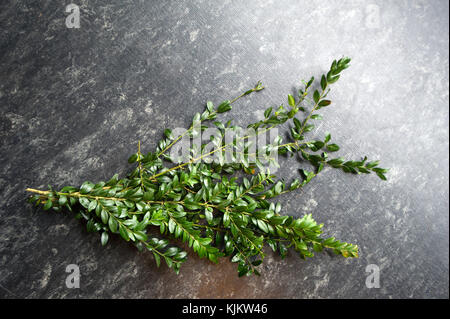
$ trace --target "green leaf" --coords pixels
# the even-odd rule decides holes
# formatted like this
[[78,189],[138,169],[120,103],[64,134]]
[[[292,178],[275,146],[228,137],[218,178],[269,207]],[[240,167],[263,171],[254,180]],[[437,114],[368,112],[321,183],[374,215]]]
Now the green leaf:
[[204,213],[205,213],[205,217],[208,223],[209,223],[210,225],[213,220],[213,213],[211,208],[210,207],[206,207]]
[[238,276],[241,277],[248,274],[250,270],[246,268],[241,269],[238,273]]
[[334,159],[327,161],[328,164],[334,167],[338,167],[342,165],[343,164],[345,160],[342,158],[338,158]]
[[248,179],[244,177],[243,179],[243,183],[245,188],[248,189],[250,188],[250,183]]
[[310,125],[305,126],[303,131],[305,132],[309,132],[313,130],[315,126],[315,125],[310,124]]
[[44,210],[49,210],[52,206],[52,201],[49,197],[43,207]]
[[331,101],[329,100],[323,100],[319,102],[318,106],[321,107],[325,107],[331,104]]
[[126,241],[129,241],[130,239],[130,238],[126,229],[123,225],[119,225],[119,233],[122,238]]
[[295,126],[296,129],[299,130],[301,129],[302,125],[300,121],[296,118],[293,118],[293,122]]
[[336,144],[327,144],[326,148],[327,148],[328,151],[333,152],[339,151],[340,147]]
[[323,249],[322,245],[318,243],[314,243],[313,246],[313,250],[317,252],[321,252]]
[[363,167],[358,167],[358,171],[365,174],[370,174],[370,170],[367,169]]
[[299,179],[295,179],[291,184],[289,188],[290,191],[291,189],[291,191],[296,189],[300,187],[300,183]]
[[197,112],[194,116],[193,118],[193,122],[197,122],[200,121],[201,117],[200,113]]
[[173,140],[174,138],[171,130],[169,129],[165,129],[164,132],[164,134],[169,140]]
[[147,235],[144,232],[140,231],[137,231],[133,232],[133,234],[137,240],[142,241],[147,241],[148,239]]
[[230,223],[230,219],[228,211],[224,213],[223,218],[223,223],[224,227],[228,227]]
[[134,154],[129,157],[128,162],[129,163],[131,164],[136,162],[138,158],[138,154]]
[[154,257],[156,264],[159,269],[160,266],[160,256],[155,252],[153,252]]
[[390,170],[378,167],[375,168],[373,168],[371,169],[375,172],[383,173],[383,174],[388,172]]
[[231,110],[232,106],[230,105],[230,101],[225,101],[223,102],[218,106],[217,113],[223,113],[228,111]]
[[90,201],[85,197],[81,197],[80,199],[79,197],[79,202],[83,207],[88,208],[90,204]]
[[335,83],[340,77],[338,74],[337,76],[331,77],[328,79],[328,83],[331,84]]
[[63,193],[72,193],[77,191],[78,190],[74,187],[70,186],[66,186],[62,188],[61,191]]
[[315,90],[313,96],[314,101],[317,105],[319,102],[320,98],[320,94],[318,90]]
[[214,108],[214,106],[212,102],[211,101],[207,101],[206,106],[209,112],[213,112]]
[[263,221],[259,219],[258,218],[257,223],[259,228],[266,233],[270,232],[269,231],[267,224]]
[[176,247],[171,247],[163,254],[166,256],[170,257],[175,256],[178,252],[178,248]]
[[276,194],[280,194],[283,190],[283,184],[280,180],[279,182],[277,182],[274,188],[274,190]]
[[101,242],[102,246],[105,246],[107,244],[109,237],[108,233],[107,232],[103,232],[101,235]]
[[172,259],[168,258],[169,257],[164,257],[164,259],[168,267],[171,268],[173,264],[173,263]]
[[210,261],[215,263],[218,264],[219,262],[217,255],[209,253],[208,256],[208,258]]
[[80,188],[80,193],[82,194],[86,194],[90,193],[94,186],[95,185],[88,181],[84,182]]
[[370,169],[371,168],[373,168],[377,166],[378,164],[379,166],[380,161],[371,161],[373,162],[368,162],[366,165],[366,167]]
[[109,218],[108,223],[110,229],[112,233],[116,233],[117,232],[118,224],[116,220],[114,219],[116,218]]
[[234,201],[234,204],[237,206],[247,206],[248,204],[247,202],[241,199],[238,199]]
[[321,149],[325,146],[325,145],[326,144],[321,141],[315,141],[311,144],[313,144],[313,147],[311,148],[313,151],[317,151]]
[[294,98],[290,93],[288,96],[288,101],[290,106],[293,107],[294,107],[296,103]]
[[58,204],[61,206],[65,205],[65,203],[66,205],[68,201],[66,196],[62,195],[59,197]]
[[106,183],[106,185],[111,186],[113,186],[117,184],[118,180],[118,174],[114,174],[110,180]]
[[170,233],[173,233],[175,229],[176,225],[175,220],[174,222],[173,218],[170,218],[168,224],[168,228]]
[[92,202],[91,200],[88,206],[88,210],[89,212],[93,211],[96,207],[97,206],[97,202],[96,200],[92,200]]
[[377,176],[381,179],[385,181],[387,180],[386,176],[382,173],[380,172],[376,172]]
[[154,191],[152,190],[150,191],[145,192],[142,199],[145,201],[150,201],[154,199]]
[[115,206],[115,201],[113,200],[106,200],[102,199],[98,201],[100,202],[100,204],[105,207],[111,207]]
[[322,75],[321,82],[321,86],[322,90],[325,90],[327,86],[327,80],[325,76],[326,75]]
[[109,215],[107,211],[103,209],[101,212],[101,217],[102,221],[104,224],[108,224]]
[[307,81],[306,88],[309,88],[312,84],[314,81],[314,76],[312,76],[308,82]]

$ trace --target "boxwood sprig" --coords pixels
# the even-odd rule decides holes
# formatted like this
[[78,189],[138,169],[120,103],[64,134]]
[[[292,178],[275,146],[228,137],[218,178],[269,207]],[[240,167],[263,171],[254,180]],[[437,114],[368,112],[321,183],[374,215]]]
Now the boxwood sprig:
[[[237,130],[230,120],[226,124],[217,120],[218,115],[232,110],[232,104],[241,98],[263,89],[261,82],[233,99],[224,101],[216,107],[209,100],[203,113],[196,113],[193,118],[193,124],[182,134],[175,137],[171,129],[166,129],[154,152],[142,153],[140,141],[136,152],[130,156],[128,162],[134,166],[128,175],[120,179],[116,173],[109,181],[96,183],[86,181],[79,187],[67,186],[58,191],[51,188],[47,190],[26,189],[32,193],[30,201],[48,210],[73,212],[76,218],[84,220],[88,231],[99,233],[101,244],[106,245],[111,235],[116,235],[133,244],[140,250],[147,250],[152,253],[158,268],[162,260],[177,273],[189,254],[175,244],[182,243],[200,257],[218,264],[219,258],[228,257],[237,264],[238,276],[260,274],[259,267],[267,254],[266,245],[285,258],[290,248],[303,258],[310,257],[326,248],[345,257],[358,257],[358,246],[331,238],[322,237],[323,224],[318,224],[309,213],[298,219],[282,213],[282,204],[273,199],[279,196],[304,187],[327,167],[340,169],[346,173],[361,174],[374,173],[385,181],[387,169],[379,167],[379,161],[368,161],[367,156],[360,160],[347,160],[341,157],[329,158],[329,153],[339,152],[340,147],[331,140],[331,133],[326,133],[324,138],[308,138],[316,129],[312,122],[322,120],[322,115],[318,111],[332,104],[328,97],[331,85],[339,79],[342,71],[349,67],[350,58],[342,58],[333,61],[329,71],[317,81],[313,77],[304,82],[296,98],[289,93],[286,105],[266,108],[263,119],[247,126],[260,135],[287,122],[291,124],[289,140],[284,143],[282,137],[278,136],[263,148],[250,153],[251,135],[241,136],[226,144],[223,139],[226,129]],[[220,136],[211,138],[216,148],[207,152],[205,143],[198,149],[191,148],[189,160],[180,164],[170,164],[174,161],[168,151],[184,137],[194,137],[208,128],[204,123],[211,123],[220,130]],[[299,174],[289,183],[279,179],[262,164],[264,160],[278,167],[277,154],[296,155],[300,162],[307,162],[315,168],[312,172],[299,166]],[[218,161],[205,161],[213,156],[218,156]],[[224,162],[225,156],[230,156],[231,161]],[[160,238],[152,235],[155,231],[160,233]]]

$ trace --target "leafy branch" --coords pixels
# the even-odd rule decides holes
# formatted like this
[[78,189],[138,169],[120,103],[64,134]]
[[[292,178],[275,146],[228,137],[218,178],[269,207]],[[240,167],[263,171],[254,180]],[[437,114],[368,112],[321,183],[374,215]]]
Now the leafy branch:
[[[140,250],[147,250],[152,252],[158,268],[162,260],[178,274],[181,264],[187,259],[187,252],[176,246],[177,242],[185,243],[201,258],[206,258],[216,263],[225,255],[238,265],[238,276],[254,274],[259,275],[258,266],[264,261],[266,245],[285,258],[290,248],[303,258],[312,257],[315,253],[328,249],[345,257],[358,257],[358,246],[334,239],[322,237],[323,224],[318,224],[310,214],[297,218],[281,214],[282,205],[273,198],[303,188],[321,172],[325,166],[354,174],[375,174],[384,181],[387,169],[379,167],[379,161],[368,161],[367,156],[360,160],[347,160],[341,157],[329,158],[329,154],[340,150],[339,146],[331,141],[331,133],[326,133],[323,139],[307,137],[316,129],[313,121],[323,120],[318,111],[332,104],[328,97],[331,85],[339,79],[342,71],[349,67],[350,58],[342,58],[333,62],[328,72],[317,81],[312,77],[309,81],[305,81],[296,98],[289,93],[287,106],[269,107],[264,111],[264,119],[248,125],[256,133],[237,137],[231,142],[222,140],[226,130],[238,130],[230,121],[223,123],[217,120],[218,115],[232,110],[232,104],[240,99],[264,88],[260,83],[231,100],[225,100],[216,107],[211,101],[207,101],[204,113],[195,113],[191,126],[180,135],[174,136],[173,131],[167,128],[155,151],[143,155],[139,141],[137,152],[131,155],[127,161],[135,167],[126,177],[120,179],[116,173],[109,181],[99,183],[85,182],[79,187],[67,186],[58,191],[52,189],[46,190],[26,189],[31,193],[30,202],[40,205],[46,210],[60,211],[64,209],[74,213],[75,217],[86,221],[87,231],[100,233],[101,244],[106,245],[111,235],[115,234],[132,243]],[[208,128],[204,123],[213,122],[220,136],[210,138],[216,148],[209,150],[204,143],[198,148],[190,145],[188,161],[173,165],[174,159],[167,152],[184,137],[196,137]],[[280,166],[275,155],[298,155],[300,162],[306,161],[314,167],[313,172],[299,167],[299,175],[288,183],[272,174],[262,162]],[[282,137],[278,136],[263,148],[250,151],[253,138],[289,121],[291,125],[289,140],[283,143]],[[148,235],[152,228],[158,229],[162,239]],[[231,160],[225,163],[224,156],[230,156]],[[208,161],[213,155],[219,159]]]

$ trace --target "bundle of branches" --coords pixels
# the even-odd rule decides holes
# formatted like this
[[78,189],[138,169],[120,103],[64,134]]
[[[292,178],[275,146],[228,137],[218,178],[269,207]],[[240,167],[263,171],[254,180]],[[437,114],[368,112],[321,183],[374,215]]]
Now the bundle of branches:
[[[282,205],[272,199],[278,196],[302,188],[327,166],[355,174],[368,174],[373,172],[385,181],[386,169],[378,167],[378,161],[368,161],[366,157],[360,160],[346,160],[340,157],[331,159],[328,154],[339,150],[339,146],[330,142],[332,135],[326,134],[324,139],[309,139],[305,136],[315,128],[311,122],[323,119],[317,111],[330,105],[331,101],[327,99],[330,85],[338,80],[342,71],[349,66],[350,58],[342,58],[333,62],[330,69],[316,84],[314,78],[303,82],[304,86],[298,92],[298,97],[288,94],[288,106],[281,105],[275,110],[270,106],[264,113],[264,119],[248,125],[256,133],[235,138],[228,144],[224,138],[227,130],[236,130],[229,120],[226,124],[215,120],[218,114],[231,110],[232,104],[242,97],[263,89],[261,83],[232,100],[228,100],[215,107],[212,102],[207,102],[204,112],[195,115],[191,126],[179,136],[167,128],[155,152],[141,153],[140,142],[137,152],[128,159],[135,167],[128,176],[120,179],[116,173],[109,181],[100,183],[85,182],[79,187],[66,186],[59,190],[46,190],[26,189],[32,193],[29,201],[43,205],[44,210],[68,210],[87,223],[87,231],[101,233],[101,244],[106,245],[111,234],[118,234],[125,240],[133,243],[138,249],[152,252],[157,265],[163,261],[178,274],[181,264],[187,259],[187,252],[173,244],[178,240],[185,243],[182,247],[189,247],[201,257],[216,263],[220,257],[228,256],[237,265],[239,276],[254,274],[259,275],[258,267],[266,256],[263,248],[266,244],[284,258],[291,247],[303,258],[310,257],[326,248],[345,257],[358,257],[358,246],[332,238],[322,238],[322,224],[318,224],[310,214],[297,218],[281,214]],[[271,173],[262,161],[277,166],[278,161],[274,154],[298,155],[299,161],[312,163],[313,171],[299,169],[301,174],[288,184]],[[210,137],[214,147],[212,151],[205,151],[206,143],[199,147],[191,146],[184,162],[174,164],[173,146],[186,138],[193,139],[208,128],[204,124],[212,121],[221,134]],[[253,137],[267,132],[288,121],[292,121],[290,132],[290,141],[283,143],[280,136],[252,154],[249,150]],[[301,121],[295,116],[303,113]],[[227,153],[232,160],[225,161]]]

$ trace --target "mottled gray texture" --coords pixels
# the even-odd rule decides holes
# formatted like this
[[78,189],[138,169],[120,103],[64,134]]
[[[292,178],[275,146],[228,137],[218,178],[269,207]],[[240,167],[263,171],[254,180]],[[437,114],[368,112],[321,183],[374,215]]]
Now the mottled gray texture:
[[[180,1],[165,4],[155,1],[84,1],[74,1],[81,6],[81,29],[65,28],[65,1],[2,1],[0,5],[0,206],[0,297],[45,298],[83,297],[160,298],[242,297],[248,298],[448,298],[449,226],[448,222],[449,126],[449,18],[447,1]],[[320,132],[332,131],[334,140],[342,146],[340,155],[357,158],[361,155],[382,159],[383,166],[390,167],[389,181],[382,182],[374,176],[351,176],[329,169],[303,191],[282,197],[285,212],[297,216],[311,212],[319,222],[325,223],[326,233],[360,245],[360,259],[348,260],[326,253],[305,261],[292,254],[285,262],[269,253],[260,277],[237,278],[235,266],[224,259],[217,266],[191,255],[178,276],[165,267],[156,268],[151,254],[137,252],[132,246],[115,237],[105,249],[100,246],[98,235],[90,233],[67,213],[58,214],[34,209],[25,202],[25,187],[44,188],[50,183],[57,187],[107,179],[115,172],[125,174],[129,169],[125,161],[141,139],[144,150],[152,150],[165,127],[187,126],[194,113],[201,110],[207,98],[216,102],[235,96],[261,78],[268,89],[237,104],[231,115],[242,125],[256,119],[260,109],[286,102],[286,95],[299,86],[300,80],[325,71],[333,59],[343,55],[353,57],[352,66],[332,89],[333,106],[325,110]],[[73,263],[81,267],[81,289],[67,289],[65,267]],[[381,289],[368,289],[365,285],[367,264],[377,264],[381,270]],[[285,178],[296,174],[292,160],[279,174]]]

